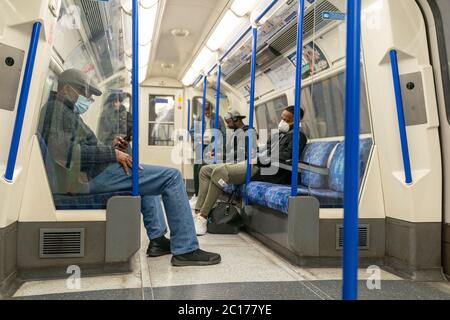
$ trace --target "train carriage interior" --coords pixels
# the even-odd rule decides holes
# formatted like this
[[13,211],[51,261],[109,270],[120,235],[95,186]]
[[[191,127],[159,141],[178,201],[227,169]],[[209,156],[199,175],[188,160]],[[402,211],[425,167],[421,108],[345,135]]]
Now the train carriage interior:
[[[4,0],[0,2],[0,299],[37,300],[53,299],[214,300],[338,300],[346,296],[345,284],[352,269],[360,300],[450,299],[450,2],[444,0]],[[194,232],[189,238],[204,250],[220,254],[220,263],[187,264],[176,257],[184,256],[183,229]],[[239,222],[239,232],[199,232],[198,224],[209,229],[222,206],[231,201]],[[154,257],[149,251],[159,229],[166,229],[170,252]],[[229,144],[236,153],[241,142],[244,151],[241,162],[228,159]],[[242,141],[228,142],[241,124],[249,126]],[[259,157],[266,146],[270,149],[270,165],[263,165]],[[360,3],[356,24],[351,16]],[[292,139],[288,148],[283,149],[286,139]],[[349,252],[357,254],[351,265]]]

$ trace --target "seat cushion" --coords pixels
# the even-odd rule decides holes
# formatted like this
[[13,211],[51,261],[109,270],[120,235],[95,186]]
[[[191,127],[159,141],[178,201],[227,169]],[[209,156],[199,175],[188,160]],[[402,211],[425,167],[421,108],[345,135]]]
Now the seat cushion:
[[[338,143],[339,142],[333,141],[331,142],[320,142],[308,144],[305,149],[303,153],[301,161],[305,163],[310,164],[317,167],[327,168],[330,155]],[[311,188],[327,188],[328,184],[328,177],[320,174],[305,170],[302,170],[301,174],[301,178],[302,184]]]
[[[283,185],[275,185],[266,191],[265,198],[266,206],[270,208],[283,213],[288,214],[289,200],[290,195],[291,197],[291,187]],[[299,186],[297,191],[299,196],[304,196],[308,195],[308,189],[303,186]]]
[[267,206],[265,198],[267,190],[271,188],[276,186],[275,184],[263,182],[252,182],[246,187],[247,197],[248,199],[251,204],[257,204],[263,206]]
[[113,197],[120,196],[129,196],[132,194],[129,192],[114,192],[116,193],[94,194],[72,195],[54,194],[54,198],[55,206],[57,210],[101,210],[106,209],[108,200]]
[[[297,190],[299,196],[311,196],[316,198],[319,200],[321,208],[331,208],[342,207],[343,203],[343,194],[332,190],[320,189],[312,189],[305,186],[299,186]],[[275,186],[266,191],[265,199],[266,201],[266,206],[270,208],[283,213],[288,214],[289,210],[289,199],[291,195],[291,186]]]
[[[338,146],[333,156],[330,167],[329,185],[329,189],[339,192],[344,192],[344,176],[345,154],[345,142],[341,142]],[[370,138],[360,140],[360,167],[359,165],[360,183],[366,170],[367,164],[372,146],[372,139]]]

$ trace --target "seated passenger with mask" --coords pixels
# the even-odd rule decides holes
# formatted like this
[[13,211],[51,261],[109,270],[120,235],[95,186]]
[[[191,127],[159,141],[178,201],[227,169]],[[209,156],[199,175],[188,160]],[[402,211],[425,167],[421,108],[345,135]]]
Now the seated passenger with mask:
[[[64,169],[70,169],[78,160],[81,173],[88,188],[86,192],[93,194],[132,191],[132,178],[129,171],[132,166],[132,156],[122,151],[128,148],[128,142],[118,136],[111,145],[104,145],[100,143],[94,133],[84,122],[81,115],[87,112],[93,102],[92,95],[101,96],[102,92],[91,83],[87,75],[78,70],[72,69],[62,73],[59,78],[58,91],[50,96],[49,100],[43,108],[39,128],[39,132],[47,145],[48,151],[54,162]],[[150,244],[154,249],[155,255],[173,254],[172,261],[173,266],[200,266],[220,263],[221,259],[220,255],[200,250],[195,232],[195,228],[182,176],[178,170],[163,167],[148,165],[144,165],[140,168],[139,177],[139,188],[142,199],[141,206],[147,233],[154,236]],[[167,231],[159,200],[161,194],[171,233],[171,241],[164,237]],[[77,158],[72,156],[78,154]]]
[[198,198],[194,212],[195,224],[198,236],[205,235],[207,231],[207,220],[210,212],[223,192],[223,188],[229,184],[241,184],[245,182],[246,170],[246,161],[248,154],[247,145],[248,147],[248,134],[249,126],[244,124],[243,121],[246,117],[241,115],[237,110],[231,110],[225,115],[225,120],[228,128],[234,131],[227,142],[226,149],[226,163],[215,164],[203,166],[199,174],[200,185]]
[[[195,188],[194,196],[192,200],[194,202],[196,201],[199,193],[199,181],[198,177],[201,169],[205,164],[206,161],[210,161],[215,157],[211,153],[204,155],[202,162],[201,155],[202,151],[212,147],[214,143],[215,136],[211,134],[211,130],[215,127],[216,115],[213,111],[211,103],[207,101],[205,108],[205,125],[203,139],[203,146],[202,143],[202,116],[200,115],[194,118],[193,124],[190,133],[194,142],[194,149],[196,156],[196,161],[194,165],[194,190]],[[226,137],[226,127],[223,118],[219,115],[219,125],[218,129],[223,139]]]
[[[197,235],[204,235],[207,231],[207,221],[210,213],[217,201],[224,188],[229,184],[238,185],[244,184],[246,179],[247,165],[245,161],[235,164],[222,164],[203,167],[200,173],[200,190],[196,208],[194,213]],[[265,175],[264,168],[272,166],[271,159],[275,157],[279,163],[285,162],[292,159],[294,116],[294,107],[290,106],[285,109],[282,114],[279,126],[279,134],[271,137],[268,142],[258,153],[258,163],[251,166],[251,175],[253,180],[264,181],[280,184],[289,184],[291,176],[290,171],[277,168],[275,175]],[[300,155],[302,153],[307,143],[307,137],[300,131],[299,144]],[[303,118],[304,113],[302,109],[301,118]],[[279,156],[274,156],[276,152]]]
[[[288,106],[283,112],[281,116],[281,120],[278,127],[279,132],[278,137],[272,135],[265,145],[259,150],[257,167],[259,168],[258,173],[251,179],[254,181],[259,181],[283,185],[290,184],[292,175],[291,171],[281,168],[277,168],[277,174],[265,174],[264,168],[268,168],[274,165],[271,160],[275,160],[279,163],[285,163],[292,160],[292,152],[294,139],[294,114],[295,110],[294,106]],[[307,144],[308,140],[306,136],[301,129],[299,139],[299,155],[301,155]],[[304,109],[301,109],[300,116],[302,121],[304,117]],[[278,154],[278,156],[274,156],[274,154]]]

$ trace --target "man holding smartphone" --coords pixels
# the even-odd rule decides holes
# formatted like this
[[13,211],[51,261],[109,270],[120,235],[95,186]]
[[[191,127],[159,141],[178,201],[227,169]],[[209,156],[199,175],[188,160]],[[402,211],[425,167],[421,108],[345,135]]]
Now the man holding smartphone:
[[[86,177],[88,187],[91,194],[100,194],[120,192],[130,192],[132,188],[132,178],[130,173],[133,161],[131,155],[125,152],[129,147],[130,134],[124,138],[119,136],[113,139],[112,144],[106,145],[101,143],[93,132],[83,120],[81,116],[87,112],[94,101],[93,96],[101,96],[102,92],[91,82],[87,75],[76,69],[65,70],[60,76],[58,83],[58,91],[51,94],[50,99],[42,109],[39,127],[39,132],[47,147],[52,161],[63,169],[70,169],[76,162],[80,169],[80,174]],[[177,266],[201,266],[217,264],[221,262],[221,255],[200,250],[188,198],[181,173],[177,170],[169,168],[150,165],[142,165],[139,174],[139,188],[142,201],[141,205],[144,222],[150,240],[149,255],[158,256],[172,253],[172,265]],[[161,195],[171,233],[171,240],[166,239],[167,228],[162,210],[160,199]]]

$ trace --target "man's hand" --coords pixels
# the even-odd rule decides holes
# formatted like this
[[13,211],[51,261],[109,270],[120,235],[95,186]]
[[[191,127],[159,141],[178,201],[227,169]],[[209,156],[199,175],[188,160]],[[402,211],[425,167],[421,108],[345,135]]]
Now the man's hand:
[[117,161],[123,168],[126,175],[129,175],[129,168],[132,168],[132,161],[133,161],[131,156],[119,150],[116,150],[116,157]]
[[126,152],[128,148],[130,143],[123,138],[119,136],[117,136],[113,141],[113,146],[121,151]]

